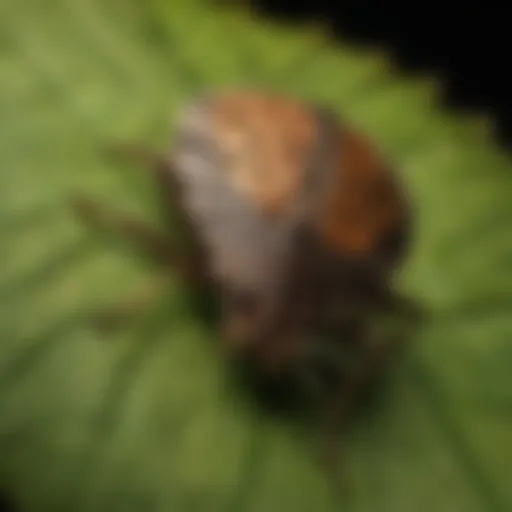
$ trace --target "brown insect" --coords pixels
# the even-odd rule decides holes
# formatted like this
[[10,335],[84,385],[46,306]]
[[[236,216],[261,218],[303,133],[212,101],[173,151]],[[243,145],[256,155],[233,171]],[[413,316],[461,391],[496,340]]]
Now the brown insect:
[[[154,231],[136,219],[109,211],[86,196],[77,198],[75,204],[82,217],[119,229],[183,279],[194,291],[215,295],[221,307],[219,326],[226,352],[249,364],[263,382],[274,382],[284,375],[293,376],[303,389],[321,390],[332,425],[340,421],[401,338],[378,336],[373,319],[378,315],[391,312],[406,320],[413,317],[411,303],[394,289],[394,273],[405,259],[410,237],[410,208],[401,185],[371,141],[325,109],[268,93],[245,91],[235,91],[204,97],[188,106],[181,115],[173,147],[163,154],[135,147],[123,148],[126,153],[146,164],[155,176],[169,218],[179,219],[180,239]],[[320,383],[322,374],[317,363],[322,360],[337,368],[334,379],[326,389]],[[356,361],[343,368],[335,361],[345,353],[358,353]],[[116,311],[127,310],[126,303]]]

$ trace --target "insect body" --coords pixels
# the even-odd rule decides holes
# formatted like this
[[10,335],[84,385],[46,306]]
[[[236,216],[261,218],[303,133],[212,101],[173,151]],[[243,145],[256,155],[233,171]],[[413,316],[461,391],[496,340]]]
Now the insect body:
[[[289,361],[293,354],[298,357],[307,333],[318,327],[329,327],[329,322],[346,321],[343,317],[360,301],[367,308],[382,306],[379,301],[390,299],[393,271],[404,255],[408,235],[409,209],[398,182],[369,141],[341,123],[328,111],[270,95],[243,92],[223,95],[199,102],[185,111],[171,156],[169,172],[182,188],[181,204],[206,254],[205,262],[227,306],[225,319],[231,342],[240,349],[251,350],[270,365]],[[361,309],[358,314],[365,316],[369,311]]]
[[[351,346],[368,348],[359,372],[345,382],[344,390],[333,390],[333,397],[351,397],[373,370],[369,362],[379,360],[370,336],[373,314],[394,309],[405,314],[407,302],[393,290],[394,272],[406,256],[409,238],[410,209],[400,183],[380,154],[369,140],[325,109],[268,93],[235,90],[202,98],[185,108],[179,120],[172,148],[161,154],[132,148],[132,156],[143,157],[153,171],[169,214],[180,219],[185,237],[174,241],[171,235],[159,235],[136,220],[110,214],[111,223],[142,243],[197,290],[208,289],[214,293],[222,307],[219,325],[227,352],[246,358],[266,379],[303,366],[310,353],[321,342],[316,339],[318,333],[327,333],[337,340],[334,345],[339,351]],[[81,197],[76,203],[82,215],[96,220],[109,218],[107,213],[91,199]]]

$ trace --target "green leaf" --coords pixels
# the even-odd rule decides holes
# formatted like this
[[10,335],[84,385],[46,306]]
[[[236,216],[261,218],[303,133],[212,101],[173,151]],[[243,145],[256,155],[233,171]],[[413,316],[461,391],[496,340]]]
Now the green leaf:
[[[225,10],[200,0],[112,0],[24,0],[0,5],[0,257],[0,491],[29,511],[294,511],[476,511],[512,510],[512,323],[510,312],[512,293],[512,161],[492,140],[492,122],[485,118],[446,112],[436,105],[440,84],[435,78],[402,78],[383,54],[334,42],[316,26],[292,29],[240,10]],[[311,441],[297,425],[257,415],[230,382],[210,332],[196,323],[177,284],[171,284],[169,294],[135,327],[110,340],[91,330],[83,320],[90,307],[124,296],[153,270],[144,262],[98,240],[70,215],[67,203],[70,190],[88,191],[159,223],[151,184],[129,169],[105,160],[101,147],[112,140],[137,139],[166,144],[178,106],[200,91],[234,85],[266,86],[329,105],[372,135],[400,169],[419,210],[417,241],[402,284],[429,303],[434,316],[392,372],[385,394],[373,414],[355,419],[344,441],[345,463],[353,487],[349,498],[333,491],[313,461]]]

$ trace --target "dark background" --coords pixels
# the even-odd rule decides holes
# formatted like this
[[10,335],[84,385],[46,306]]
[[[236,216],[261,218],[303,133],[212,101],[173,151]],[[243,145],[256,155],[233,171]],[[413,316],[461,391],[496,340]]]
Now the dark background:
[[254,0],[249,2],[259,12],[289,20],[320,19],[328,23],[335,34],[362,43],[378,44],[390,50],[405,69],[431,71],[442,79],[446,85],[446,103],[462,107],[476,107],[479,112],[488,113],[497,120],[499,139],[510,147],[512,142],[512,68],[512,33],[510,9],[506,2],[474,2],[467,6],[465,2],[402,2],[367,0],[308,0],[291,3],[275,0]]

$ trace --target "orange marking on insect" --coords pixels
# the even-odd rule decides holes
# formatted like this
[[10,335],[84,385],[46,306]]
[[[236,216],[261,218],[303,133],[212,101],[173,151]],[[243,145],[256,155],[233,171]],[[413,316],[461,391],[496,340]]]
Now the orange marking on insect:
[[325,206],[320,228],[329,244],[349,253],[366,253],[374,249],[382,237],[400,222],[404,213],[402,201],[392,175],[382,157],[368,139],[347,127],[343,127],[340,137],[338,164],[334,171],[333,182]]
[[224,170],[230,177],[235,187],[250,197],[260,210],[265,214],[278,215],[291,204],[300,187],[301,171],[306,165],[314,144],[317,130],[314,115],[299,103],[289,99],[277,98],[259,93],[234,93],[219,97],[213,110],[214,136],[224,158]]

